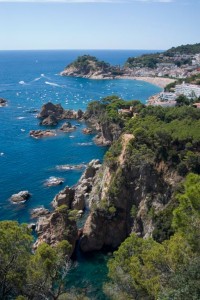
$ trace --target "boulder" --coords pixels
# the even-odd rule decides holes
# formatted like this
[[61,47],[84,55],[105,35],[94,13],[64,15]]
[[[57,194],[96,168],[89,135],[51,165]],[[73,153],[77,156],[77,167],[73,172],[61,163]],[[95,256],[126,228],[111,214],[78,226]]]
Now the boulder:
[[54,115],[50,115],[42,121],[41,124],[42,125],[50,126],[54,126],[58,124],[58,120],[57,119]]
[[54,104],[50,102],[47,103],[43,105],[41,110],[39,114],[38,113],[38,118],[46,118],[50,116],[50,115],[56,117],[58,119],[62,119],[63,117],[64,110],[62,106],[59,104]]
[[93,133],[93,129],[91,128],[85,128],[81,131],[85,134],[92,134]]
[[46,209],[43,207],[39,207],[34,209],[31,211],[31,218],[36,218],[47,215],[50,213],[48,209]]
[[62,178],[60,178],[52,176],[44,182],[44,185],[48,187],[60,185],[64,182],[64,179]]
[[69,122],[65,122],[60,129],[61,131],[66,132],[70,132],[75,130],[76,128],[76,126],[71,126],[73,125]]
[[38,138],[49,137],[56,136],[56,131],[54,130],[31,130],[29,134],[30,136],[34,138]]
[[28,191],[20,191],[19,193],[15,194],[12,195],[11,198],[10,198],[13,203],[22,203],[26,201],[31,195]]
[[3,107],[7,105],[7,101],[5,99],[1,98],[0,99],[0,107]]
[[72,200],[73,202],[75,192],[74,189],[67,187],[64,188],[64,189],[55,196],[52,202],[53,207],[56,208],[62,205],[66,205],[69,208],[71,208]]

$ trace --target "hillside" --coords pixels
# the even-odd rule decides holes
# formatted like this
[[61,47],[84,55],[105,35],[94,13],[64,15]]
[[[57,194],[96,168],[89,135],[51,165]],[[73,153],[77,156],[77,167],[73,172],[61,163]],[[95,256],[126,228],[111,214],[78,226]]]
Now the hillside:
[[172,47],[172,48],[166,51],[159,53],[151,54],[147,54],[137,57],[132,57],[128,58],[125,64],[126,67],[132,68],[141,67],[139,68],[144,68],[144,67],[153,69],[157,67],[157,64],[170,64],[174,63],[178,66],[189,64],[190,66],[192,62],[192,57],[196,54],[200,53],[200,43],[196,44],[190,45],[184,45],[176,47]]

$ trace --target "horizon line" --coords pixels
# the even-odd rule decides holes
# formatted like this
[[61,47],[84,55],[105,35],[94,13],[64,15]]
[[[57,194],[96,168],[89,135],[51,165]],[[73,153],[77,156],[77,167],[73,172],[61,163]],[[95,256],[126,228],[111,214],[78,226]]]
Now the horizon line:
[[74,48],[76,49],[70,48],[72,49],[0,49],[0,51],[133,51],[134,50],[139,51],[139,50],[146,51],[164,51],[167,49],[152,49],[134,48],[129,48],[125,49],[117,48],[119,49],[105,48],[104,49],[98,48],[100,49],[94,48],[96,49],[90,48],[78,48],[80,49]]

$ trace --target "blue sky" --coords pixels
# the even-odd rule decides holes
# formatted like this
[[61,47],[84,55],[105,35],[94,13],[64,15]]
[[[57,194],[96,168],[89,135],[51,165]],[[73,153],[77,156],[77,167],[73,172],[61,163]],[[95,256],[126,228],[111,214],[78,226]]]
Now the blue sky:
[[200,36],[199,32],[200,24],[200,0],[89,0],[0,0],[0,50],[37,49],[165,49],[183,44],[194,43],[200,42]]

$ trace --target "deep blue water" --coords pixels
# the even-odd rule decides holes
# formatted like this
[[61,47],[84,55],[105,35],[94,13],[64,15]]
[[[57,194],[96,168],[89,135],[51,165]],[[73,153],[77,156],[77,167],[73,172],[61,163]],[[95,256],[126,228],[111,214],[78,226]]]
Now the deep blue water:
[[[105,96],[115,94],[127,100],[138,99],[145,103],[149,96],[160,91],[158,87],[144,82],[129,80],[92,80],[76,78],[59,77],[59,72],[79,55],[90,54],[115,65],[124,63],[129,56],[137,56],[148,51],[84,51],[69,51],[0,51],[0,97],[8,99],[8,106],[0,109],[0,220],[11,219],[26,222],[30,221],[30,209],[43,205],[48,208],[56,193],[64,187],[60,186],[48,188],[44,186],[44,181],[51,176],[63,177],[65,181],[63,186],[75,184],[81,175],[82,171],[73,171],[61,172],[56,169],[56,165],[87,163],[94,158],[102,159],[107,148],[95,146],[91,136],[82,134],[82,130],[85,125],[81,123],[77,130],[71,133],[60,135],[56,137],[37,140],[29,137],[29,130],[41,128],[35,114],[29,113],[30,109],[40,109],[42,105],[48,101],[55,103],[61,103],[64,108],[76,109],[80,108],[84,110],[91,100],[98,100]],[[96,271],[95,263],[99,266],[99,270],[103,269],[102,273],[106,272],[105,264],[101,264],[102,257],[95,259],[78,261],[78,266],[72,270],[70,286],[77,285],[75,278],[79,277],[78,285],[81,286],[80,281],[84,271],[85,275],[82,285],[92,285],[92,290],[98,287],[91,284],[91,279]],[[28,190],[33,195],[25,204],[15,205],[9,201],[9,196],[21,190]],[[101,285],[103,274],[99,279],[98,286]]]

